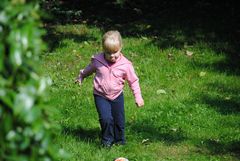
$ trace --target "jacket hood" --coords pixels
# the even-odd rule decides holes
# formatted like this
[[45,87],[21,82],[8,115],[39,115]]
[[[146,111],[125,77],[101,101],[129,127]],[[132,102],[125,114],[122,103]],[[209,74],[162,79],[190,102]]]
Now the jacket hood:
[[[120,56],[117,60],[111,67],[114,67],[125,64],[131,64],[131,63],[128,59],[124,57],[122,53],[121,54]],[[94,60],[97,60],[98,61],[104,65],[108,67],[109,67],[108,63],[104,57],[104,53],[100,53],[95,55],[91,58]]]

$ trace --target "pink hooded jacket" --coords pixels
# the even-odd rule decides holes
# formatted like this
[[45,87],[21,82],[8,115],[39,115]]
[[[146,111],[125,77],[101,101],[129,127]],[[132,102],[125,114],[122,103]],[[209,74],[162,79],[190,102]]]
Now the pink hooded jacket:
[[86,77],[90,75],[95,72],[96,73],[94,79],[94,94],[102,96],[110,100],[114,100],[116,98],[122,93],[124,85],[125,80],[127,80],[130,87],[134,95],[136,104],[137,103],[141,103],[139,102],[143,101],[139,84],[139,80],[134,71],[134,69],[131,62],[121,54],[121,55],[114,64],[110,64],[105,60],[103,52],[92,57],[91,63],[84,69],[80,71],[80,75],[79,79],[83,80]]

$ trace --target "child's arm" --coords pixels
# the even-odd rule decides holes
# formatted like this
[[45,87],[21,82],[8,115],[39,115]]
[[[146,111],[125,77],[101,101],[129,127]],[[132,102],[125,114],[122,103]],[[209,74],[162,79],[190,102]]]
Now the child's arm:
[[138,107],[140,107],[144,105],[144,101],[141,94],[141,90],[139,84],[139,79],[135,73],[134,69],[132,65],[133,64],[130,64],[127,72],[127,79],[129,86],[131,89],[133,93],[135,100],[136,103]]
[[90,75],[94,73],[96,70],[95,65],[94,67],[93,61],[85,68],[80,70],[80,72],[75,82],[79,83],[81,85],[84,79],[85,78]]

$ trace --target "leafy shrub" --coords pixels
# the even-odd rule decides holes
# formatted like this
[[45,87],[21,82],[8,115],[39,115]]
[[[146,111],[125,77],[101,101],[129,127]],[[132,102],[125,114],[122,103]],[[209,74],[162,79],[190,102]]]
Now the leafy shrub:
[[39,6],[36,1],[18,0],[2,0],[0,4],[0,160],[16,160],[20,161],[31,160],[53,160],[63,156],[63,150],[56,151],[58,150],[51,145],[52,132],[50,131],[51,125],[47,120],[44,104],[45,89],[51,82],[50,78],[41,77],[38,73],[36,65],[39,58],[39,54],[43,51],[44,47],[41,37],[44,32],[40,27]]

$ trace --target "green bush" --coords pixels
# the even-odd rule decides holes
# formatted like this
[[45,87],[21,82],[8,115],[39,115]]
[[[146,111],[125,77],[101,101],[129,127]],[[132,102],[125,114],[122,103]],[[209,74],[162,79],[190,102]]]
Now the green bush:
[[51,83],[51,79],[40,76],[36,66],[39,59],[39,54],[43,51],[44,47],[41,37],[44,32],[40,26],[39,6],[37,1],[17,0],[1,0],[0,7],[0,160],[16,160],[21,161],[34,160],[54,160],[59,157],[63,157],[63,150],[58,150],[51,145],[51,139],[54,134],[50,131],[51,125],[47,120],[46,110],[44,106],[45,89]]

